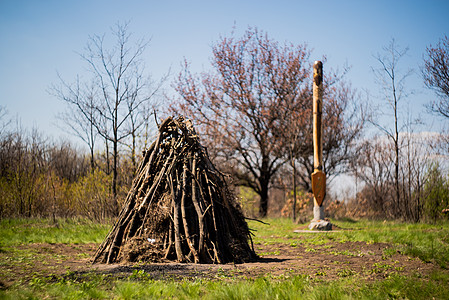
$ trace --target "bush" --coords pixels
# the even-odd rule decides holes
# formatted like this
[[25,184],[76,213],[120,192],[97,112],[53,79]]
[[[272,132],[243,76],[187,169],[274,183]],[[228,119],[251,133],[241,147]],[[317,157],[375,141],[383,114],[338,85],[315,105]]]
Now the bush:
[[447,213],[444,212],[444,210],[449,208],[449,178],[443,174],[439,165],[434,163],[429,169],[426,183],[424,186],[424,212],[426,220],[434,222],[441,219],[447,218]]
[[89,172],[86,176],[82,177],[76,182],[71,185],[71,196],[77,215],[85,216],[92,220],[102,221],[114,215],[112,200],[113,202],[110,186],[113,178],[100,170],[96,170],[93,172]]

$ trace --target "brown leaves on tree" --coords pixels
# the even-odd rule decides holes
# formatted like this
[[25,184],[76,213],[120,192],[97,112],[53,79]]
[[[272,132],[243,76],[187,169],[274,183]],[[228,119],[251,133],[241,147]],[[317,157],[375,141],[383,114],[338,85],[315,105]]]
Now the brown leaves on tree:
[[95,254],[94,262],[112,263],[120,261],[152,261],[175,260],[182,262],[207,263],[247,262],[258,257],[248,243],[250,239],[250,232],[241,210],[227,186],[222,174],[218,172],[209,159],[205,148],[200,144],[199,139],[190,121],[179,118],[170,118],[163,121],[159,128],[159,136],[146,152],[117,221]]
[[[211,157],[220,163],[221,168],[232,175],[237,185],[249,187],[260,196],[259,214],[264,217],[267,213],[269,188],[275,178],[288,160],[296,159],[299,183],[305,190],[310,190],[310,176],[313,172],[312,121],[312,66],[309,60],[310,51],[306,45],[281,44],[271,39],[265,34],[253,28],[249,28],[241,37],[223,37],[213,47],[212,70],[196,75],[192,74],[187,63],[174,86],[180,96],[179,102],[174,109],[177,113],[192,116],[204,138],[205,143],[211,150]],[[338,174],[353,156],[352,146],[361,133],[363,122],[359,117],[359,104],[355,102],[356,98],[350,86],[344,84],[343,76],[326,68],[323,80],[324,94],[323,121],[324,131],[323,152],[324,166],[327,176]]]
[[227,172],[232,174],[237,184],[252,188],[260,197],[260,215],[265,216],[267,212],[268,192],[270,182],[286,160],[281,153],[284,148],[283,140],[277,139],[286,126],[283,107],[302,107],[309,94],[307,89],[310,64],[308,63],[309,51],[305,45],[280,44],[254,29],[249,28],[241,38],[227,37],[221,39],[213,48],[212,72],[206,72],[197,77],[190,73],[187,63],[184,70],[179,76],[175,87],[181,96],[181,101],[176,108],[176,112],[194,117],[208,144],[213,145],[211,154]]

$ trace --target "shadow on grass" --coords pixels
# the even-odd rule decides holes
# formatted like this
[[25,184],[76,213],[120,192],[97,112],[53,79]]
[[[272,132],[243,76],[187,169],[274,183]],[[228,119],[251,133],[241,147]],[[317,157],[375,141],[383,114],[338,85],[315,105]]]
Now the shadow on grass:
[[289,259],[276,258],[260,257],[256,260],[253,262],[266,263],[276,263],[288,261]]

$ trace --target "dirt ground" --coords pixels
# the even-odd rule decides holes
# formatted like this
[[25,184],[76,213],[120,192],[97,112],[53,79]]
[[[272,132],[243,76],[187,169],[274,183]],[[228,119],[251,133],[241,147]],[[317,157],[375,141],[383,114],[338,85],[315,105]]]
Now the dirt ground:
[[404,275],[419,274],[425,276],[436,270],[443,271],[437,265],[423,262],[419,259],[410,257],[399,252],[391,245],[382,243],[348,242],[344,243],[336,242],[329,242],[323,245],[303,245],[294,243],[264,244],[255,245],[256,252],[260,257],[259,261],[249,263],[217,265],[204,264],[200,265],[175,263],[127,264],[119,264],[111,265],[99,264],[91,265],[91,259],[98,245],[92,244],[69,245],[65,244],[32,244],[0,250],[0,288],[5,288],[17,283],[30,281],[34,278],[47,277],[61,278],[67,276],[88,280],[88,276],[95,274],[104,274],[113,278],[127,278],[139,271],[148,278],[159,279],[189,279],[202,278],[222,280],[241,278],[253,278],[269,275],[276,277],[281,276],[308,275],[313,279],[332,280],[352,276],[368,281],[384,279],[393,273]]

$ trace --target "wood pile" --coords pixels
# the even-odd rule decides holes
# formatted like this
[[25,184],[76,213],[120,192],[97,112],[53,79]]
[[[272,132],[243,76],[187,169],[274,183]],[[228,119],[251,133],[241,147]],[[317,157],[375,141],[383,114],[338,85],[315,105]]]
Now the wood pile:
[[257,258],[252,245],[250,231],[240,208],[234,196],[229,190],[224,177],[214,166],[207,155],[207,151],[201,144],[191,122],[181,117],[177,118],[169,117],[160,124],[158,137],[145,152],[119,216],[106,238],[95,253],[94,262],[107,263],[144,261],[149,262],[173,261],[199,263],[239,263],[251,261]]

